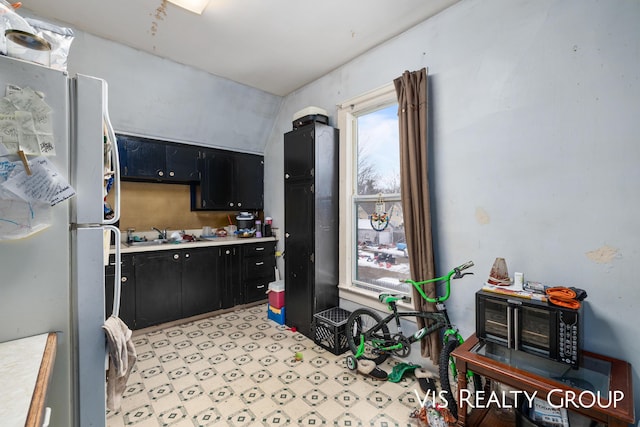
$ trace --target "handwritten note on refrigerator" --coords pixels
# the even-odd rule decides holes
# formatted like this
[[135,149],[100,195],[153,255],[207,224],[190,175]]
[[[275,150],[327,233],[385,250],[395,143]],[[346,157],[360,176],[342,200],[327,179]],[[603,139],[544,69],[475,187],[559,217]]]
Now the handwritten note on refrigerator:
[[65,177],[60,174],[52,163],[46,158],[41,156],[29,161],[32,174],[28,175],[24,169],[16,173],[12,173],[4,183],[0,184],[4,189],[9,191],[22,200],[29,202],[38,202],[47,203],[53,206],[71,197],[76,194],[74,189],[69,184]]
[[8,94],[0,100],[0,132],[3,136],[2,142],[11,153],[15,153],[20,150],[29,155],[44,155],[51,156],[55,155],[55,149],[52,120],[52,109],[44,100],[44,95],[35,91],[28,87],[22,88],[13,85],[9,85],[6,90]]

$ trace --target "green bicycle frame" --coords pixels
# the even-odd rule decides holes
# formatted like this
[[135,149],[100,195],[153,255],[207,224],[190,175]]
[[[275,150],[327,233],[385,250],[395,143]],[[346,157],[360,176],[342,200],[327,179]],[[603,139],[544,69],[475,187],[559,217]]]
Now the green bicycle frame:
[[[424,300],[430,303],[441,303],[449,299],[451,292],[451,277],[459,278],[463,276],[460,272],[472,266],[474,262],[470,261],[453,269],[443,276],[423,281],[414,281],[410,279],[404,280],[404,283],[410,283],[418,292]],[[443,296],[432,298],[428,297],[420,285],[441,281],[445,281],[445,292]],[[445,344],[452,336],[461,343],[464,341],[462,336],[454,328],[449,328],[444,331],[443,337]],[[381,350],[387,351],[399,349],[403,347],[403,343],[398,343],[388,346],[381,346],[373,343],[375,347]],[[361,334],[359,344],[355,355],[356,359],[363,355],[365,346],[364,339],[364,335]],[[390,295],[385,295],[389,297],[387,302],[391,302],[388,307],[391,309],[393,304],[400,298]],[[384,302],[381,298],[381,302]]]
[[[451,277],[456,273],[456,269],[450,271],[447,275],[440,277],[435,278],[424,281],[415,281],[408,279],[403,281],[412,285],[418,292],[424,300],[430,303],[440,303],[445,301],[449,299],[451,291]],[[445,291],[444,295],[439,297],[433,298],[428,297],[422,288],[422,285],[430,283],[438,282],[441,281],[445,281]]]

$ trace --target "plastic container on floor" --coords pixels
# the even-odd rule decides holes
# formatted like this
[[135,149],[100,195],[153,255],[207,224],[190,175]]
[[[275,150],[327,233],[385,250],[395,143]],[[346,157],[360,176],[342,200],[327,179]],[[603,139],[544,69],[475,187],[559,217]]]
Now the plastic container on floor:
[[274,308],[279,308],[277,309],[283,308],[285,304],[285,300],[284,295],[285,295],[284,290],[280,290],[282,291],[269,291],[268,293],[268,297],[269,305],[273,307]]
[[268,309],[268,319],[272,320],[281,325],[285,325],[285,307],[279,308],[271,307],[269,304]]
[[315,343],[330,351],[335,355],[339,355],[348,350],[348,345],[345,328],[347,320],[351,312],[338,307],[334,307],[315,314],[312,321],[312,332]]

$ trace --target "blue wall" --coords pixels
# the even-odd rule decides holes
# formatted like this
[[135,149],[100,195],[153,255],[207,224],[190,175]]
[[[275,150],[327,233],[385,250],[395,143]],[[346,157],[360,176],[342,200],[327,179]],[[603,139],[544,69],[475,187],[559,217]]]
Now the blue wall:
[[290,130],[293,113],[311,104],[328,110],[337,124],[336,104],[389,83],[406,70],[430,69],[430,121],[433,149],[432,187],[434,200],[433,213],[437,268],[440,273],[471,258],[476,263],[474,279],[461,281],[448,305],[453,320],[466,336],[474,332],[474,294],[486,278],[496,257],[505,257],[509,272],[523,271],[527,280],[584,288],[588,293],[585,320],[585,349],[630,361],[633,366],[636,406],[640,408],[640,341],[634,339],[640,296],[635,269],[640,263],[639,234],[640,184],[640,2],[633,0],[525,0],[509,1],[465,0],[285,98],[266,148],[266,209],[279,223],[284,217],[282,165],[283,133]]

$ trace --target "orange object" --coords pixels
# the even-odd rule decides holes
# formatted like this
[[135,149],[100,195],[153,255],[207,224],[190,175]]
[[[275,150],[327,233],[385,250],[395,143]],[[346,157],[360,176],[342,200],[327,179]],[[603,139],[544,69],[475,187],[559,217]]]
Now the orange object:
[[549,302],[557,306],[559,306],[574,309],[579,309],[581,305],[579,301],[575,299],[577,293],[571,289],[564,287],[552,287],[545,290],[548,297]]
[[15,9],[21,8],[22,4],[21,2],[14,2],[16,3],[12,3],[11,6]]

